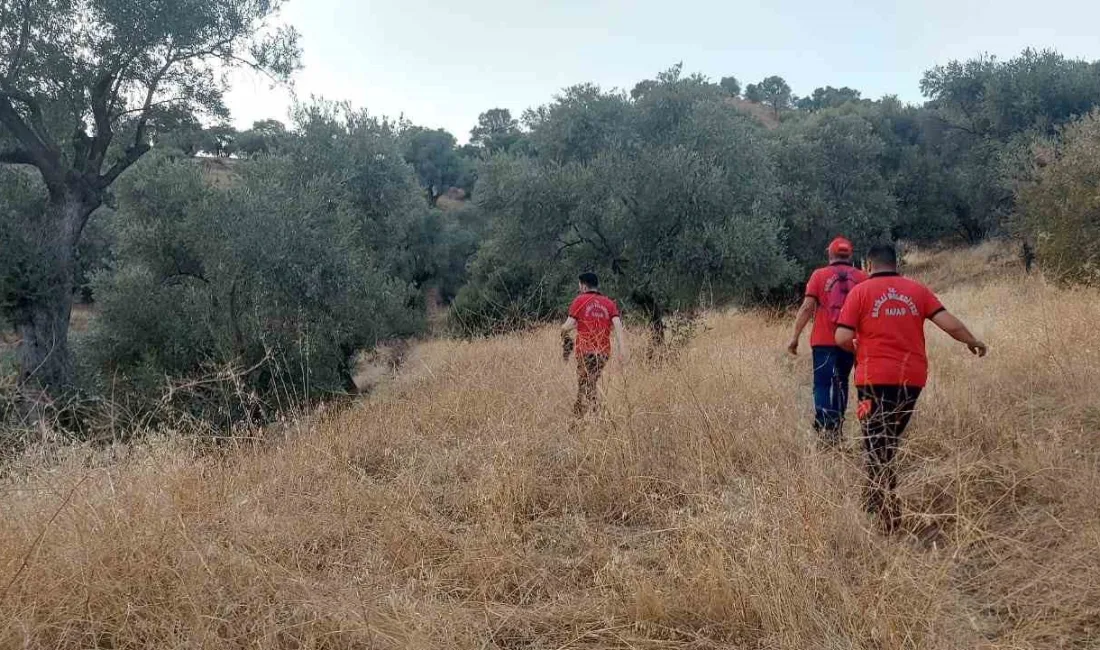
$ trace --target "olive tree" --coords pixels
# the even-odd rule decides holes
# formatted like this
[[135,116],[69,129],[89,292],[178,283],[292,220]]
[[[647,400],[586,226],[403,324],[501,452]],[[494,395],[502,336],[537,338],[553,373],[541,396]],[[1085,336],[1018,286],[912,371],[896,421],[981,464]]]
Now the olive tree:
[[[646,315],[659,337],[666,312],[695,310],[703,304],[757,296],[787,282],[791,269],[784,254],[768,142],[762,127],[725,101],[718,87],[697,76],[681,77],[675,68],[658,76],[628,103],[619,93],[603,93],[592,87],[571,88],[530,122],[536,157],[495,157],[482,166],[477,203],[492,220],[488,238],[473,265],[470,284],[460,293],[454,314],[468,330],[491,330],[545,317],[568,296],[570,281],[580,269],[600,272],[609,290]],[[582,127],[586,137],[577,143],[569,138]]]
[[777,133],[777,162],[780,185],[781,209],[791,255],[805,270],[819,262],[830,238],[842,234],[864,245],[889,236],[897,218],[897,200],[883,171],[883,157],[886,152],[886,144],[871,122],[860,115],[830,110],[815,114],[804,120],[785,123]]
[[1039,261],[1050,276],[1060,281],[1093,284],[1100,283],[1100,204],[1097,200],[1100,188],[1100,111],[1094,111],[1082,119],[1066,126],[1056,139],[1042,140],[1037,143],[1031,160],[1033,167],[1018,191],[1021,226],[1029,240],[1036,242]]
[[[119,182],[119,218],[114,219],[119,259],[111,270],[97,274],[94,284],[100,311],[87,340],[77,339],[82,363],[90,371],[89,386],[101,392],[111,385],[137,398],[135,407],[146,405],[163,390],[165,376],[177,380],[195,379],[214,368],[236,367],[243,372],[239,380],[262,398],[278,395],[283,399],[320,396],[353,390],[354,355],[381,340],[417,332],[423,315],[412,284],[392,272],[392,265],[363,234],[364,215],[348,197],[348,177],[318,160],[313,161],[317,171],[306,177],[292,158],[268,157],[236,165],[232,182],[217,187],[203,176],[202,166],[187,158],[155,153]],[[376,194],[394,190],[384,185],[373,187]]]
[[15,306],[6,313],[21,334],[19,383],[54,393],[72,384],[74,366],[67,341],[76,269],[76,251],[90,216],[103,204],[114,182],[150,149],[149,124],[156,111],[167,106],[220,116],[227,114],[222,100],[227,70],[240,66],[255,68],[277,79],[286,79],[298,65],[297,35],[293,30],[273,24],[282,0],[175,0],[169,3],[140,0],[0,0],[0,162],[33,165],[40,173],[48,194],[48,203],[30,233],[34,272]]

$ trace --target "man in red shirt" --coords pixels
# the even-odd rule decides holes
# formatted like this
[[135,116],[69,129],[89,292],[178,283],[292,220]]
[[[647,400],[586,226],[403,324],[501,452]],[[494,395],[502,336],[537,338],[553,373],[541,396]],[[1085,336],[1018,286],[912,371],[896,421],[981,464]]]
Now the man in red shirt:
[[871,247],[868,256],[872,276],[851,292],[842,310],[835,336],[836,345],[857,353],[855,383],[860,402],[857,413],[862,424],[868,477],[865,502],[868,511],[880,516],[884,528],[889,532],[896,527],[900,514],[895,493],[897,478],[892,462],[921,392],[927,381],[928,367],[925,343],[924,322],[930,320],[980,358],[986,355],[987,346],[975,337],[961,321],[947,312],[933,292],[923,285],[897,274],[897,251],[889,244]]
[[804,300],[797,316],[793,336],[787,347],[791,354],[797,355],[800,335],[812,318],[814,324],[810,337],[813,359],[814,429],[824,435],[826,442],[833,444],[839,442],[847,409],[849,392],[849,378],[854,361],[853,355],[837,346],[834,340],[837,320],[848,293],[867,278],[866,274],[852,266],[853,247],[850,241],[842,237],[836,237],[827,249],[829,265],[815,271],[807,283]]
[[620,355],[625,358],[626,354],[622,333],[623,329],[619,311],[616,303],[598,291],[599,279],[594,273],[584,273],[579,276],[579,295],[570,306],[567,319],[562,328],[562,340],[569,341],[569,332],[576,330],[576,339],[573,347],[576,352],[578,380],[578,394],[574,409],[575,416],[580,417],[598,404],[597,383],[610,358],[612,350],[611,335],[614,331]]

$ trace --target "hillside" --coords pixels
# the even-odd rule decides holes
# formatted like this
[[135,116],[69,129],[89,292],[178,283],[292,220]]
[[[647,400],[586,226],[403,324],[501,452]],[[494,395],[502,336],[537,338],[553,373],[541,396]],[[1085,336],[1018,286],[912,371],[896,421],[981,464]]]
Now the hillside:
[[748,114],[755,118],[769,130],[778,128],[780,121],[771,108],[765,105],[740,98],[730,98],[726,101],[740,111]]
[[889,539],[874,531],[858,508],[859,465],[852,431],[846,451],[820,452],[809,429],[809,360],[782,351],[790,323],[750,313],[714,313],[677,362],[653,368],[637,360],[610,370],[605,418],[570,428],[571,375],[551,330],[475,342],[433,341],[412,349],[398,377],[352,408],[289,427],[290,435],[213,449],[179,439],[105,450],[42,451],[12,467],[0,493],[0,647],[375,648],[1096,648],[1100,634],[1100,450],[1095,439],[1100,413],[1089,390],[1100,382],[1100,350],[1091,325],[1100,319],[1100,295],[1059,289],[1015,272],[1005,251],[987,247],[960,253],[916,254],[910,268],[945,288],[941,298],[992,345],[991,357],[976,361],[938,332],[930,335],[934,376],[904,450],[902,483],[906,534]]

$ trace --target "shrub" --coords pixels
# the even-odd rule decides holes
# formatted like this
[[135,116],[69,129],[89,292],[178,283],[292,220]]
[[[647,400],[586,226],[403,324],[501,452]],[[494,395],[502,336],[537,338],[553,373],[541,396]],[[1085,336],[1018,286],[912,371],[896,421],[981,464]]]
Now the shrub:
[[123,181],[119,193],[118,244],[120,264],[93,280],[101,311],[81,349],[98,393],[110,392],[110,386],[128,386],[131,395],[147,401],[164,390],[164,378],[200,377],[230,366],[248,371],[238,378],[252,394],[308,399],[354,389],[352,358],[360,350],[388,337],[411,334],[420,327],[421,315],[414,291],[406,282],[386,272],[360,234],[360,215],[353,206],[333,199],[341,196],[340,179],[321,175],[307,181],[295,176],[295,165],[284,159],[270,159],[239,166],[236,182],[223,189],[211,187],[193,162],[158,156]]
[[1100,283],[1100,111],[1094,111],[1087,116],[1064,127],[1057,140],[1041,141],[1036,145],[1031,178],[1021,186],[1018,193],[1021,223],[1026,233],[1035,243],[1039,261],[1049,275],[1061,281],[1083,283]]

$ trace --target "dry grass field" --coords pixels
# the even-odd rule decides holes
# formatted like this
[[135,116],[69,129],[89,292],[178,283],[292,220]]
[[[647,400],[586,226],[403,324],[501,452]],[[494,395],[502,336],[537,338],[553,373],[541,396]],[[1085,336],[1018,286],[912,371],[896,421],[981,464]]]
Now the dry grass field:
[[0,648],[581,648],[1000,649],[1100,647],[1100,404],[1093,394],[1100,382],[1100,293],[1055,288],[1010,269],[1006,251],[990,246],[961,253],[913,254],[909,270],[943,288],[942,299],[992,345],[990,357],[978,361],[939,332],[930,332],[933,376],[907,440],[902,462],[903,534],[885,538],[859,510],[859,450],[852,430],[847,450],[819,450],[809,426],[809,360],[784,353],[789,324],[750,313],[715,313],[678,359],[655,368],[637,359],[608,371],[604,415],[571,429],[572,367],[562,363],[552,330],[476,342],[434,341],[414,347],[397,376],[352,408],[316,417],[260,444],[212,449],[175,438],[110,449],[39,449],[9,467],[0,485]]

